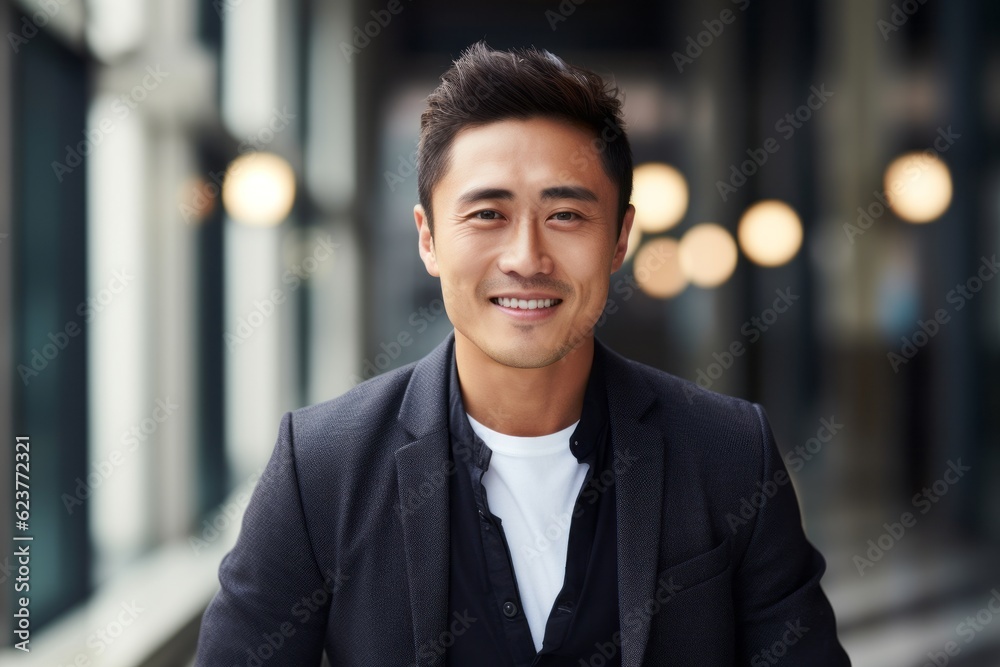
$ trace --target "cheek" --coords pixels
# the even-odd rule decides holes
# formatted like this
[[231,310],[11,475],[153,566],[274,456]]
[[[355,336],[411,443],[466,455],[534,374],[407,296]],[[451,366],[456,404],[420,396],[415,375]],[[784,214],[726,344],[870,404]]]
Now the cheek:
[[481,266],[468,262],[464,262],[452,266],[449,275],[449,282],[456,288],[460,288],[471,297],[476,285],[481,281],[484,274]]
[[448,255],[447,260],[439,256],[440,279],[443,292],[453,301],[466,300],[476,300],[478,286],[487,274],[487,264],[477,254],[464,251],[456,255]]
[[601,290],[599,286],[587,284],[581,293],[581,309],[590,312],[598,312],[604,309],[606,299],[606,293]]
[[570,238],[555,239],[553,243],[554,251],[567,268],[575,268],[582,272],[594,273],[604,270],[610,266],[615,250],[615,245],[606,233],[601,230],[594,229],[587,231],[581,230],[579,234]]
[[566,254],[560,262],[577,289],[580,297],[598,299],[601,291],[608,288],[610,277],[611,258],[609,254],[595,252],[593,248],[589,248]]
[[477,279],[496,271],[507,241],[501,234],[471,233],[465,236],[458,236],[452,239],[448,248],[448,257],[456,275],[473,276]]

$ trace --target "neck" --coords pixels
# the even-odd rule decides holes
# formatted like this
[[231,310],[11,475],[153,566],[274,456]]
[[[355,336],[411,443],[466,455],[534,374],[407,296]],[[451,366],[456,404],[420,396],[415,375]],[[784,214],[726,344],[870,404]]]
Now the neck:
[[494,360],[456,330],[455,335],[455,353],[462,399],[466,410],[472,418],[493,430],[512,436],[531,437],[551,434],[568,427],[581,418],[585,392],[594,356],[594,340],[592,335],[588,336],[575,348],[561,359],[542,368],[519,368],[503,365]]

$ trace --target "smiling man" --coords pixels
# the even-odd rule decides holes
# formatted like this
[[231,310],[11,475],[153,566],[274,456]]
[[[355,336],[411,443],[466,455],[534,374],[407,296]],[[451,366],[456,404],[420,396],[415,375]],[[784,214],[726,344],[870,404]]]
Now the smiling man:
[[593,331],[607,300],[610,275],[622,266],[634,214],[630,199],[632,159],[616,92],[594,73],[567,64],[546,50],[495,51],[480,43],[467,50],[443,76],[420,121],[418,204],[414,210],[420,255],[428,272],[439,279],[453,331],[426,358],[362,383],[332,401],[285,414],[271,459],[249,503],[237,544],[220,565],[221,588],[203,616],[198,665],[317,665],[324,651],[333,665],[569,666],[604,665],[849,665],[820,582],[826,563],[804,536],[797,501],[761,406],[721,395],[621,356],[596,339]]

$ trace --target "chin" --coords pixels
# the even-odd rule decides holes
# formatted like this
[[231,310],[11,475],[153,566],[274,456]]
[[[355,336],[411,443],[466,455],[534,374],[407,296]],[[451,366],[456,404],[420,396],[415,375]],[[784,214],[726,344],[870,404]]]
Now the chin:
[[489,357],[499,364],[515,368],[539,368],[547,366],[561,359],[563,355],[559,353],[559,348],[545,344],[522,344],[510,339],[493,341],[497,344],[480,346],[481,350]]

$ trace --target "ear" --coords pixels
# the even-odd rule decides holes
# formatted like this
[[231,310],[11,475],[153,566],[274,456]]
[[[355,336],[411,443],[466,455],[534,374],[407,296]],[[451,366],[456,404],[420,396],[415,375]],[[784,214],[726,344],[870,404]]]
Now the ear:
[[629,204],[624,215],[622,227],[616,246],[615,252],[612,263],[611,272],[613,273],[619,269],[623,263],[628,246],[629,237],[634,222],[635,208],[633,205]]
[[431,276],[440,277],[440,273],[435,254],[434,241],[430,231],[428,216],[421,205],[417,203],[413,210],[415,223],[418,231],[418,251],[427,271]]

